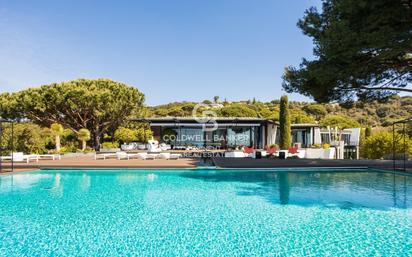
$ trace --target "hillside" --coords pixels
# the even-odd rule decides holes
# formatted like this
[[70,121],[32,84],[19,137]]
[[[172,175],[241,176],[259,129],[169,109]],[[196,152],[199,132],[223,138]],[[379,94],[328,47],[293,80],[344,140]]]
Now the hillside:
[[[353,121],[357,122],[363,127],[384,127],[388,126],[394,121],[400,120],[412,117],[412,96],[394,96],[384,102],[369,102],[371,103],[356,102],[350,107],[337,104],[321,104],[306,102],[291,101],[290,106],[292,121],[296,123],[305,123],[322,122],[327,116],[329,118],[338,116]],[[196,113],[200,113],[206,109],[215,111],[218,116],[227,117],[261,117],[274,120],[278,120],[279,114],[279,100],[274,100],[270,102],[261,102],[254,100],[234,102],[222,101],[217,101],[218,105],[206,99],[203,104],[211,107],[200,107]],[[152,117],[177,116],[192,116],[194,107],[199,103],[191,102],[175,102],[163,105],[148,107],[147,116]]]

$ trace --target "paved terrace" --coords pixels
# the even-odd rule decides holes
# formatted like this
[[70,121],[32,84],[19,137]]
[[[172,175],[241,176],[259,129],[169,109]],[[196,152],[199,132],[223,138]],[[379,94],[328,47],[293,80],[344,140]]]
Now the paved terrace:
[[[96,160],[91,156],[84,156],[80,157],[66,157],[59,160],[40,160],[39,162],[21,163],[15,163],[15,171],[28,171],[49,168],[47,169],[78,168],[90,169],[97,168],[129,168],[133,169],[156,168],[195,168],[203,161],[199,158],[183,158],[176,160],[166,160],[162,159],[150,160],[141,160],[137,159],[125,160],[110,159],[102,160]],[[388,170],[393,170],[393,162],[390,160],[347,160],[293,159],[280,160],[278,159],[263,159],[241,158],[235,158],[213,157],[213,161],[216,166],[222,168],[287,168],[328,167],[365,167]],[[10,171],[10,162],[3,163],[3,169],[1,172]],[[412,161],[406,161],[406,167],[407,171],[412,173]],[[397,168],[403,168],[403,161],[399,161],[395,164]]]
[[[163,159],[149,160],[132,159],[128,160],[106,159],[107,160],[96,160],[91,156],[86,156],[82,157],[67,157],[60,160],[39,160],[39,162],[21,163],[14,163],[15,171],[26,171],[49,168],[47,169],[76,168],[87,168],[91,169],[96,168],[193,168],[198,166],[198,159],[192,158],[181,158],[177,160],[167,160]],[[11,170],[11,162],[4,162],[2,172]]]
[[[283,160],[277,159],[263,159],[241,158],[230,158],[214,157],[213,160],[216,166],[223,168],[284,168],[299,167],[303,168],[314,167],[364,167],[380,169],[387,170],[393,170],[393,160],[332,160],[310,159],[287,159]],[[412,161],[406,161],[406,170],[412,173]],[[396,161],[396,168],[403,168],[403,161]]]

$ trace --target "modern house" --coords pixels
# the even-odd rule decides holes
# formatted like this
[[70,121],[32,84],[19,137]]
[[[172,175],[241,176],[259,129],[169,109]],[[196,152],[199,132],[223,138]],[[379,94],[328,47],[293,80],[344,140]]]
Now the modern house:
[[149,123],[154,135],[154,139],[160,142],[165,142],[175,146],[191,146],[220,149],[233,149],[239,146],[253,146],[257,148],[262,148],[266,145],[275,144],[276,124],[272,121],[260,118],[227,118],[223,117],[204,120],[197,119],[193,117],[162,117],[158,118],[136,119],[136,121]]
[[[166,143],[171,145],[175,148],[180,148],[189,146],[204,149],[222,149],[229,150],[239,148],[243,146],[251,146],[261,149],[266,146],[279,143],[280,137],[278,130],[279,123],[274,121],[262,118],[240,118],[220,117],[205,119],[207,118],[183,117],[156,117],[154,118],[145,118],[133,119],[137,122],[145,122],[149,124],[154,135],[154,139],[162,143]],[[332,128],[323,128],[318,124],[305,124],[292,124],[291,128],[292,144],[303,149],[321,146],[327,144],[336,148],[336,153],[335,158],[341,159],[346,158],[357,159],[359,156],[359,142],[360,128],[340,130]]]

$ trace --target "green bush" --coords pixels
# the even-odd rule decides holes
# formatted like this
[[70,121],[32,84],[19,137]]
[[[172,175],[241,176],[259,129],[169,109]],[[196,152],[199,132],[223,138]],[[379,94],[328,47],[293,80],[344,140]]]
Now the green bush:
[[39,126],[32,123],[19,123],[14,125],[14,133],[13,142],[12,141],[11,126],[10,124],[3,126],[3,131],[1,143],[2,143],[1,148],[5,150],[0,154],[5,155],[10,154],[12,149],[12,144],[13,144],[14,152],[19,152],[38,154],[46,153],[47,149],[46,147],[52,139],[48,131],[44,129]]
[[143,128],[140,128],[135,131],[136,133],[136,140],[139,142],[143,143],[147,143],[148,141],[148,140],[152,139],[153,135],[153,133],[150,129],[146,129],[142,127]]
[[[384,131],[379,133],[374,134],[368,137],[363,145],[363,150],[362,152],[365,158],[372,159],[381,159],[385,156],[391,154],[393,150],[393,146],[392,142],[393,138],[392,133]],[[395,148],[395,153],[398,154],[404,153],[403,145],[404,139],[403,135],[398,133],[394,135],[396,139]],[[405,139],[406,141],[406,153],[412,154],[412,140],[407,135]]]
[[119,148],[119,143],[117,142],[105,142],[103,143],[102,144],[102,148],[104,149]]
[[120,127],[115,131],[114,136],[115,140],[121,141],[122,142],[129,143],[133,141],[137,140],[136,130],[131,129],[123,127]]

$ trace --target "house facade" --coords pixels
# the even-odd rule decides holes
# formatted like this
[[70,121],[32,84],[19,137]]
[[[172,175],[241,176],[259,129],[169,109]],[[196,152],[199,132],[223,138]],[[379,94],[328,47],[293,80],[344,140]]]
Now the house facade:
[[[144,122],[149,124],[153,134],[154,139],[162,143],[170,144],[173,148],[180,149],[178,148],[192,147],[200,149],[216,149],[231,150],[240,148],[244,146],[252,146],[259,149],[275,144],[279,144],[280,138],[278,131],[279,124],[273,121],[261,118],[243,118],[215,117],[211,118],[179,117],[157,117],[153,118],[147,118],[133,119],[137,122]],[[292,145],[301,148],[312,148],[314,145],[318,147],[327,144],[337,149],[336,153],[336,157],[340,159],[346,158],[357,159],[359,156],[359,140],[360,128],[340,130],[328,128],[323,128],[318,124],[313,124],[303,123],[303,124],[291,124],[291,133]]]

